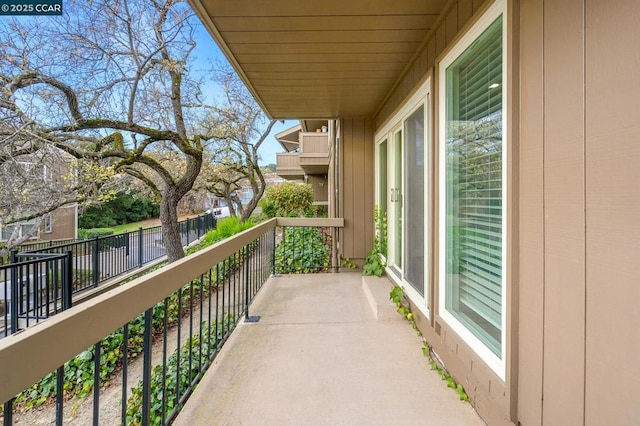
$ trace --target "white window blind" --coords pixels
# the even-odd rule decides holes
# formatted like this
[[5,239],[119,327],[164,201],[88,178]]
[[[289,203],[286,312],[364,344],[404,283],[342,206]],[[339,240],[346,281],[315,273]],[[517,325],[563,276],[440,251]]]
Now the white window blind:
[[446,309],[498,356],[502,354],[502,278],[503,270],[502,247],[503,212],[502,143],[502,63],[503,59],[502,22],[502,16],[489,26],[446,70],[446,237]]

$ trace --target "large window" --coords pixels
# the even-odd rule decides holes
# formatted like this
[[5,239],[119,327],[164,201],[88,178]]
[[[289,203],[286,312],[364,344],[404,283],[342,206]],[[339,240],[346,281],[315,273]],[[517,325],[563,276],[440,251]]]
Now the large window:
[[440,123],[440,167],[441,187],[440,208],[441,214],[440,245],[441,314],[503,377],[504,373],[505,279],[505,181],[504,164],[506,144],[504,138],[504,29],[502,7],[494,6],[449,55],[443,59],[440,70],[442,99]]

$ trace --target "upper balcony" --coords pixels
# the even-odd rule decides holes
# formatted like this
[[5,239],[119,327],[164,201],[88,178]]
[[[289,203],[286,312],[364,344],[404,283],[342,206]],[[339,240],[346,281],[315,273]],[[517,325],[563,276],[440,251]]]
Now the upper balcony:
[[[0,399],[4,404],[4,424],[46,422],[86,424],[247,424],[422,424],[426,416],[432,424],[483,425],[470,405],[462,402],[430,368],[422,353],[421,341],[388,301],[390,282],[378,278],[364,283],[358,273],[303,275],[315,271],[337,271],[336,234],[343,225],[343,219],[272,219],[226,240],[73,307],[19,333],[0,339]],[[24,412],[27,405],[45,402],[42,409]]]
[[288,152],[277,154],[277,158],[276,171],[278,175],[288,179],[303,179],[305,175],[326,175],[329,169],[330,155],[328,132],[304,132],[300,125],[279,133],[276,137],[281,144]]
[[300,157],[298,152],[288,152],[286,153],[280,153],[276,154],[276,173],[283,178],[291,180],[302,180],[305,174],[300,164]]
[[319,175],[328,173],[329,163],[329,141],[327,132],[302,132],[300,135],[300,166],[307,175]]

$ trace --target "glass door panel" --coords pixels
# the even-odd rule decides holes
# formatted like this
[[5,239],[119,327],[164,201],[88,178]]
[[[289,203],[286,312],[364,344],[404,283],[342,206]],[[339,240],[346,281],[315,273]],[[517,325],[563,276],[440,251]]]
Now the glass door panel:
[[400,272],[402,269],[402,259],[403,213],[402,170],[403,172],[402,139],[402,130],[398,130],[394,135],[393,146],[394,153],[393,158],[393,185],[391,189],[391,200],[393,212],[393,224],[392,222],[394,240],[393,243],[393,251],[392,264],[396,266]]
[[405,163],[406,167],[405,174],[406,183],[405,188],[406,197],[404,209],[406,214],[405,225],[405,257],[404,278],[420,295],[424,297],[424,280],[425,260],[424,251],[425,243],[424,239],[425,233],[424,179],[425,173],[425,135],[424,106],[420,106],[404,123],[405,137]]

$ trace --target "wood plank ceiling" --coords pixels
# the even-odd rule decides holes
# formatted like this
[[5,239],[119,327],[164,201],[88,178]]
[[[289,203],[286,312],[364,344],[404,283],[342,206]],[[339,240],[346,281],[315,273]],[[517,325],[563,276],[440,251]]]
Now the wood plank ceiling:
[[323,118],[369,116],[373,114],[393,87],[437,20],[447,0],[189,0],[195,11],[269,116],[280,119]]

